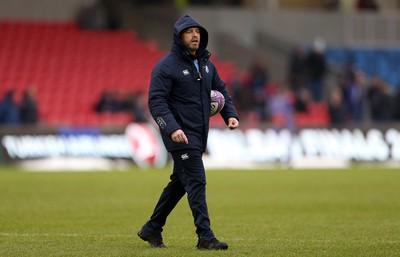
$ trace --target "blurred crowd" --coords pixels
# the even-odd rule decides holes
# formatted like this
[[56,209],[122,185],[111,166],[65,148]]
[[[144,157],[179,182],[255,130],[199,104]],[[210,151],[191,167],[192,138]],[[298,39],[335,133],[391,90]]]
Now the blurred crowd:
[[[341,69],[340,75],[335,85],[327,85],[326,76],[329,71],[329,66],[325,58],[323,44],[316,43],[311,49],[298,45],[294,46],[288,60],[287,80],[279,81],[272,81],[267,63],[260,59],[255,59],[250,62],[247,69],[232,76],[227,83],[232,97],[240,113],[241,120],[246,123],[283,123],[290,128],[295,128],[295,114],[309,114],[311,105],[318,106],[326,110],[331,126],[370,121],[376,123],[400,121],[400,85],[388,85],[378,73],[371,77],[367,76],[357,67],[357,63],[350,59]],[[116,88],[111,90],[104,90],[93,107],[93,112],[102,113],[126,113],[132,115],[132,120],[136,122],[146,122],[151,121],[147,106],[147,93],[143,91],[137,92],[121,92]],[[16,98],[15,92],[11,89],[5,92],[0,101],[0,124],[35,124],[39,122],[38,104],[33,89],[27,88],[20,97]]]
[[299,45],[294,46],[288,60],[287,80],[279,81],[271,80],[268,67],[263,61],[257,59],[252,61],[244,73],[233,77],[229,82],[231,94],[241,113],[242,120],[261,122],[276,122],[276,119],[283,119],[288,127],[295,127],[295,115],[299,113],[308,114],[311,105],[326,109],[330,125],[342,125],[348,123],[359,123],[369,121],[374,123],[400,121],[400,85],[391,85],[385,82],[379,74],[368,76],[358,69],[356,61],[350,60],[341,68],[340,74],[334,85],[328,84],[326,80],[329,71],[329,67],[324,54],[324,46],[321,42],[317,42],[310,49]]
[[39,121],[38,108],[37,102],[35,96],[35,91],[32,89],[26,89],[23,93],[21,101],[17,101],[14,90],[10,89],[5,93],[3,97],[0,101],[0,124],[35,124]]
[[142,91],[138,92],[121,92],[117,90],[104,90],[94,108],[94,111],[98,113],[127,113],[132,115],[132,119],[136,122],[149,122],[149,114],[147,106],[147,93]]
[[[101,95],[98,100],[93,106],[93,113],[106,113],[110,115],[124,113],[131,117],[131,120],[135,122],[148,122],[150,117],[147,106],[147,96],[145,92],[121,92],[116,89],[111,90],[105,90]],[[0,101],[0,125],[4,124],[11,125],[36,125],[41,121],[39,115],[39,104],[35,96],[35,91],[30,88],[24,91],[21,96],[16,94],[15,90],[11,89],[5,92]]]

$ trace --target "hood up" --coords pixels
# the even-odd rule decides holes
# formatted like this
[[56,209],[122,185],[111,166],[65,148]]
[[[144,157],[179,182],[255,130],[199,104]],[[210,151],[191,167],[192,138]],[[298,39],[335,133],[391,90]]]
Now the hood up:
[[182,15],[176,22],[174,26],[173,42],[180,47],[184,47],[181,41],[181,37],[184,30],[191,27],[195,27],[199,28],[200,32],[200,43],[199,47],[198,52],[199,53],[203,52],[206,48],[208,43],[208,33],[206,29],[202,26],[201,26],[199,22],[189,15]]

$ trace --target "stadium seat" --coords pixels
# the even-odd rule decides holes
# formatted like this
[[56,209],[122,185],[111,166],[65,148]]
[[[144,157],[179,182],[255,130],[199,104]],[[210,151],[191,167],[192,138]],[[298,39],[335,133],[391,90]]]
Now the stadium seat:
[[[42,122],[53,125],[125,125],[132,121],[132,116],[126,113],[98,114],[94,112],[94,107],[102,92],[107,89],[112,89],[123,92],[135,92],[147,90],[150,80],[151,70],[156,62],[165,54],[154,41],[148,42],[140,40],[134,31],[90,31],[82,30],[73,22],[24,21],[0,20],[0,37],[2,41],[0,45],[0,94],[4,94],[7,88],[14,88],[19,96],[25,88],[32,87],[36,88],[40,114]],[[221,78],[226,79],[235,71],[234,63],[227,63],[215,60],[220,72]]]

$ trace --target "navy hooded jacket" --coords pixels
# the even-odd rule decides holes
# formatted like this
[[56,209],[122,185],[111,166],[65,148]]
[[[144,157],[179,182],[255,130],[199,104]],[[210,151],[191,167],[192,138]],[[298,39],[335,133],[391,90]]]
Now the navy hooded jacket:
[[[173,44],[170,53],[161,59],[153,69],[151,77],[148,102],[150,112],[159,127],[163,141],[167,150],[172,151],[184,149],[198,149],[204,152],[206,150],[209,127],[210,111],[210,95],[211,89],[220,91],[225,96],[225,105],[220,113],[226,124],[228,124],[228,119],[233,117],[239,120],[237,112],[233,104],[230,96],[226,89],[226,85],[220,78],[214,65],[210,60],[211,55],[206,49],[208,42],[208,31],[198,23],[195,19],[188,15],[184,15],[174,24]],[[181,36],[185,29],[196,26],[200,31],[200,44],[195,57],[189,55],[181,41]],[[188,138],[189,144],[172,142],[171,134],[181,128]],[[199,64],[199,73],[197,70],[192,59],[197,59]]]

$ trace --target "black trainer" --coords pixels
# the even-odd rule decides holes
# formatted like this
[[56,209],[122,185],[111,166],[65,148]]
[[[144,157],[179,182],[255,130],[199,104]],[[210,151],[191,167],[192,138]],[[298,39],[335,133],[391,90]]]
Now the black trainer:
[[160,248],[164,248],[167,246],[165,246],[161,237],[158,237],[151,233],[147,231],[142,228],[137,234],[142,240],[146,241],[151,245],[149,246]]
[[199,238],[198,242],[197,247],[199,250],[227,250],[228,248],[228,244],[224,242],[221,242],[215,238],[209,241],[202,238]]

